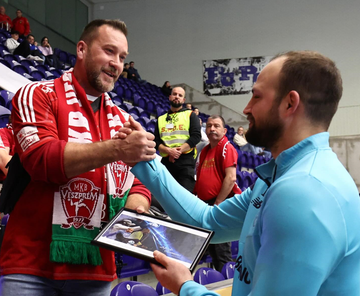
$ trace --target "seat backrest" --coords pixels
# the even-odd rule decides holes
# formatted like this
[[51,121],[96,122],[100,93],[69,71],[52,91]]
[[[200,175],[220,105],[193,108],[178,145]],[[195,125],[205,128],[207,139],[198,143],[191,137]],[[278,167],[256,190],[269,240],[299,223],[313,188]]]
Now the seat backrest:
[[197,270],[194,276],[194,281],[202,285],[205,285],[220,281],[225,280],[224,276],[219,272],[211,268],[203,267]]
[[157,291],[158,295],[162,295],[167,294],[172,292],[166,288],[162,286],[160,282],[159,281],[156,287],[156,293]]
[[224,277],[225,279],[229,279],[234,277],[235,263],[236,262],[227,262],[223,267],[221,273]]
[[125,281],[121,283],[120,283],[113,288],[110,295],[111,296],[158,296],[158,293],[150,286],[139,282],[133,281]]

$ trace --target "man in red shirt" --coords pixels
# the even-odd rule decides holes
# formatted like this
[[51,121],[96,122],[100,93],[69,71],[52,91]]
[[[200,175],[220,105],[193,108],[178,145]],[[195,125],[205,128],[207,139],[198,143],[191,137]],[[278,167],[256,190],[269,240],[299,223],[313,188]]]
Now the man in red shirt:
[[2,28],[8,31],[10,31],[13,25],[10,17],[5,14],[5,8],[4,6],[0,6],[0,28]]
[[[127,163],[154,160],[156,152],[152,134],[148,133],[127,113],[116,106],[107,93],[112,90],[122,71],[124,61],[128,53],[127,26],[119,20],[94,20],[86,26],[77,45],[77,59],[75,67],[55,80],[31,83],[19,89],[13,99],[12,119],[16,151],[24,168],[31,177],[10,215],[0,252],[1,282],[1,296],[23,295],[32,296],[63,295],[92,296],[110,295],[111,283],[117,276],[113,252],[90,244],[92,240],[99,232],[101,225],[117,213],[122,206],[133,209],[146,211],[150,207],[151,197],[150,192],[133,176]],[[127,121],[135,130],[125,139],[114,139],[115,134]],[[85,205],[80,208],[75,207],[80,202]]]
[[[242,193],[236,183],[236,169],[238,154],[225,135],[227,131],[224,120],[220,115],[213,115],[208,118],[206,126],[206,133],[209,140],[210,144],[204,147],[199,156],[196,168],[197,176],[194,192],[199,198],[210,205],[218,205],[228,197]],[[208,249],[213,261],[214,266],[216,270],[221,271],[223,265],[232,260],[230,243],[224,243],[220,244],[211,244]]]
[[8,124],[7,127],[3,128],[0,129],[0,178],[0,182],[1,182],[6,178],[8,169],[6,167],[7,163],[9,162],[11,158],[14,153],[15,145],[12,127],[11,124]]
[[12,21],[13,25],[13,28],[20,33],[20,37],[24,38],[26,36],[31,32],[29,23],[27,18],[22,16],[22,12],[19,8],[16,12],[17,17]]

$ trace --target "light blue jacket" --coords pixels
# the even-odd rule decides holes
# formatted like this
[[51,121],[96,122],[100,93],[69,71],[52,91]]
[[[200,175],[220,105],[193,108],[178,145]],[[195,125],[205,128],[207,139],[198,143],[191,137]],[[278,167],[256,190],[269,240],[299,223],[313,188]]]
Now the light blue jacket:
[[[228,241],[239,240],[239,250],[234,279],[232,295],[275,296],[285,295],[298,296],[325,295],[330,296],[360,296],[360,199],[355,183],[329,147],[329,134],[325,132],[310,137],[281,153],[276,159],[258,167],[257,171],[260,177],[256,182],[254,187],[225,201],[218,206],[210,207],[181,187],[157,160],[138,164],[131,170],[154,195],[172,219],[197,226],[213,230],[216,234],[211,242],[216,243]],[[218,295],[193,281],[183,284],[180,296]]]

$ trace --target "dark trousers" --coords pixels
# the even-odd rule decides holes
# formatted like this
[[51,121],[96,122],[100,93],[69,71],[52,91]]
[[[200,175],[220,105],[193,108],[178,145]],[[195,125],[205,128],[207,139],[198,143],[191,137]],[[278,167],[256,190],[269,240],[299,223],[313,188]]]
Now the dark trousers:
[[188,154],[182,154],[179,159],[174,162],[176,163],[171,163],[167,157],[163,157],[161,161],[170,173],[175,179],[176,181],[190,192],[193,193],[195,182],[194,176],[195,172],[195,160],[193,156],[193,152]]
[[[206,252],[204,256],[208,255],[209,253],[212,259],[212,263],[215,269],[220,272],[225,264],[234,260],[232,259],[231,246],[231,242],[225,242],[227,243],[213,244],[209,244],[209,245]],[[212,198],[214,199],[203,201],[212,206],[214,205],[216,198]]]

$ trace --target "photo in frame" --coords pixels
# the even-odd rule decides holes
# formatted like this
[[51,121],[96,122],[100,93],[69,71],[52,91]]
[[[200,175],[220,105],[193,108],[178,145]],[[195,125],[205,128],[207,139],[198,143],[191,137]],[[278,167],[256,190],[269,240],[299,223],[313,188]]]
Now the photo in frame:
[[200,260],[206,249],[213,235],[212,231],[188,225],[174,221],[146,214],[140,214],[135,211],[123,208],[102,230],[92,242],[94,245],[125,254],[151,262],[158,264],[152,255],[156,249],[169,257],[183,264],[192,272]]

